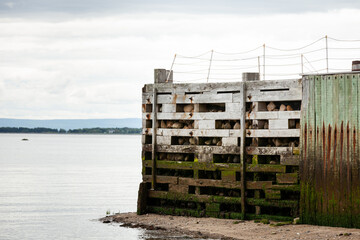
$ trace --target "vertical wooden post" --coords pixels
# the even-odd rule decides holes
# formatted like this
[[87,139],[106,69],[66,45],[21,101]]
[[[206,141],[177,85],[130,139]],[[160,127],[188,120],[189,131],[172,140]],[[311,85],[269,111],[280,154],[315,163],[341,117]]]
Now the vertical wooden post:
[[242,218],[245,219],[246,209],[245,193],[246,189],[246,182],[245,175],[246,171],[245,150],[245,143],[246,131],[245,126],[246,106],[246,93],[245,95],[246,87],[245,82],[241,82],[241,88],[240,92],[241,96],[241,105],[240,114],[241,118],[240,121],[241,129],[240,148],[240,152],[241,172],[241,206]]
[[263,80],[265,80],[265,43],[263,46]]
[[260,56],[258,56],[258,66],[259,80],[260,78],[260,72],[261,74],[260,66],[261,68],[260,61]]
[[153,103],[152,112],[153,116],[152,121],[152,162],[152,180],[151,189],[154,190],[156,186],[156,138],[157,118],[157,94],[156,83],[154,83],[153,88]]
[[213,56],[213,51],[212,49],[211,54],[209,66],[207,78],[207,81],[208,83],[209,79],[211,67]]
[[304,70],[302,69],[304,69],[303,58],[303,54],[301,54],[301,73],[304,74]]

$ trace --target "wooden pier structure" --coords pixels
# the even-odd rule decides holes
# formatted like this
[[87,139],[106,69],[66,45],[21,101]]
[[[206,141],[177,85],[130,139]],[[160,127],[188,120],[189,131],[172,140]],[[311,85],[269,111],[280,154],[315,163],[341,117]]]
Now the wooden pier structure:
[[[172,72],[162,69],[155,69],[155,83],[144,85],[142,95],[143,124],[142,141],[142,171],[143,181],[139,187],[138,214],[153,213],[206,217],[245,219],[260,219],[264,218],[285,221],[300,216],[302,222],[316,224],[352,227],[360,227],[360,212],[356,217],[351,211],[360,211],[359,148],[360,80],[358,72],[336,75],[330,74],[314,76],[304,76],[296,80],[259,81],[258,73],[244,74],[242,82],[214,83],[172,83]],[[339,219],[343,219],[340,224],[333,224]]]

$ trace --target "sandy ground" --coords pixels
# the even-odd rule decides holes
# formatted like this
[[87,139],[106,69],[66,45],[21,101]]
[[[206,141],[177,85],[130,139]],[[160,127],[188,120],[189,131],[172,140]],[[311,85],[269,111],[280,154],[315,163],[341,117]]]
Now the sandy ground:
[[123,213],[99,219],[105,223],[116,223],[123,224],[124,227],[136,227],[151,230],[174,232],[182,233],[191,235],[197,238],[234,239],[317,239],[352,239],[360,240],[360,229],[355,229],[315,226],[311,225],[293,225],[275,226],[270,224],[256,223],[253,221],[243,221],[223,219],[207,218],[199,218],[176,216],[149,214],[139,216],[134,213]]

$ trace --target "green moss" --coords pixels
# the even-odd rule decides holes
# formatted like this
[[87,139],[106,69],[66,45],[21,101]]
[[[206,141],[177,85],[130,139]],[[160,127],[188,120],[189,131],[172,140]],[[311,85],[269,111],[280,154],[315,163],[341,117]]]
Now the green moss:
[[263,215],[250,214],[246,214],[246,218],[250,220],[256,220],[267,219],[275,221],[279,221],[284,222],[293,220],[292,219],[292,217],[284,216],[269,215],[261,214]]
[[263,199],[247,198],[246,200],[247,204],[255,206],[267,206],[280,207],[284,207],[297,208],[298,204],[298,201],[294,200],[269,200]]
[[287,225],[291,225],[293,223],[291,221],[287,221],[285,222],[278,222],[270,224],[270,226],[275,227]]
[[271,189],[275,190],[290,191],[296,192],[300,192],[300,185],[272,185]]
[[266,224],[270,224],[270,223],[269,219],[262,219],[261,218],[260,223]]

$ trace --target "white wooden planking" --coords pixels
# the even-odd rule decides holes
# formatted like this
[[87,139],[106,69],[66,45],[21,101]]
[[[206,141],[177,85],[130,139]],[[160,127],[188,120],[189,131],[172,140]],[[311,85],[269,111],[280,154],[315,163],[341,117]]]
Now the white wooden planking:
[[264,112],[253,112],[249,114],[248,112],[246,115],[246,119],[256,119],[260,120],[271,119],[300,119],[301,115],[301,111],[270,111],[272,112],[266,111],[262,111]]
[[202,120],[200,121],[201,120],[197,121],[198,125],[198,129],[215,129],[215,120]]
[[172,113],[176,112],[176,104],[163,103],[162,106],[162,111],[160,112],[167,113]]
[[289,127],[288,119],[270,119],[269,122],[269,128],[270,130],[277,129],[288,129]]
[[171,145],[171,136],[157,136],[156,139],[157,144],[162,145]]
[[246,129],[246,137],[268,137],[272,138],[281,137],[300,137],[300,129],[289,129],[279,130],[261,129],[255,129],[257,130],[252,129],[248,129],[247,131]]
[[240,103],[227,103],[226,102],[225,107],[226,112],[239,112],[242,104]]
[[222,140],[222,146],[237,146],[238,144],[238,138],[236,137],[223,137]]

